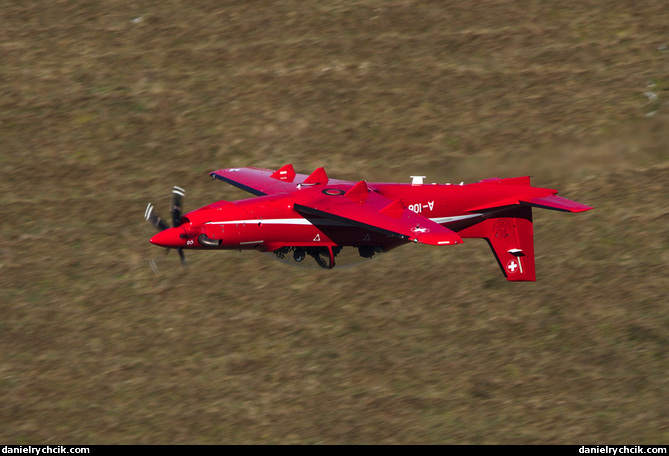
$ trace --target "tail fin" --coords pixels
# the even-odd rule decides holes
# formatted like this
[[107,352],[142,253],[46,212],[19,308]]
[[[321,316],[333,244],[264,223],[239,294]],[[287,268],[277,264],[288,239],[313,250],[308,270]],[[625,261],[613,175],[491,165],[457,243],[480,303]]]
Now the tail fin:
[[531,207],[521,206],[495,215],[458,232],[462,238],[484,238],[490,246],[505,277],[510,281],[536,281],[532,215]]

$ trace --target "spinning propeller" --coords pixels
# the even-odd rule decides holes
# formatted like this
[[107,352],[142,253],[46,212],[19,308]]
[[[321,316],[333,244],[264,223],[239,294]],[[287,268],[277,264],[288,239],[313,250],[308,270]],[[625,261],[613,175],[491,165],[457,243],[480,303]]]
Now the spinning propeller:
[[[172,193],[171,208],[172,227],[177,227],[181,225],[182,210],[182,201],[185,194],[185,189],[174,185]],[[164,219],[154,212],[154,206],[150,202],[147,206],[145,213],[145,219],[150,223],[160,232],[169,229],[170,227]],[[186,262],[182,247],[177,247],[176,249],[183,266],[185,266]],[[155,272],[157,269],[153,260],[152,259],[151,265]]]

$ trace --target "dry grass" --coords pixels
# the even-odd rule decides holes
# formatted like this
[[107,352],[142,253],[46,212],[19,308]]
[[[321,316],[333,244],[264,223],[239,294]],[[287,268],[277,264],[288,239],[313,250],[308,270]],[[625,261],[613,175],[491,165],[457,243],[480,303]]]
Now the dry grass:
[[[435,1],[129,2],[0,2],[0,205],[5,211],[0,233],[0,438],[5,443],[664,443],[669,436],[667,376],[669,234],[667,230],[669,43],[667,2],[529,1],[486,1],[448,5]],[[533,175],[535,184],[562,189],[562,195],[596,206],[594,211],[577,215],[536,211],[538,283],[513,285],[504,281],[484,242],[472,241],[452,249],[409,246],[356,269],[326,272],[294,270],[254,254],[192,252],[188,270],[182,271],[174,254],[161,261],[162,275],[154,277],[147,260],[161,253],[147,242],[152,230],[140,219],[147,200],[167,209],[169,187],[175,184],[188,188],[187,208],[247,195],[206,178],[206,171],[233,166],[277,167],[292,162],[302,173],[323,165],[334,178],[405,181],[411,173],[439,181],[470,181],[491,176]]]

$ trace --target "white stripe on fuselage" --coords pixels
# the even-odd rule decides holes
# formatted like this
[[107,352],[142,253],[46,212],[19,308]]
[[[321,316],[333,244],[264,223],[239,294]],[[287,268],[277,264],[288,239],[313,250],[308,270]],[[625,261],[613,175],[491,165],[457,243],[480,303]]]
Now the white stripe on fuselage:
[[443,224],[457,221],[464,220],[480,216],[483,214],[477,213],[473,214],[457,216],[445,217],[430,218],[430,220],[439,224]]
[[[311,221],[305,218],[281,218],[277,219],[249,219],[243,220],[217,221],[207,222],[206,224],[224,225],[239,224],[256,224],[260,223],[270,225],[315,225]],[[430,220],[439,224],[444,224],[476,217],[477,217],[483,214],[472,214],[457,216],[430,218]],[[319,219],[317,223],[318,225],[341,226],[350,226],[349,224],[342,222],[326,219]]]

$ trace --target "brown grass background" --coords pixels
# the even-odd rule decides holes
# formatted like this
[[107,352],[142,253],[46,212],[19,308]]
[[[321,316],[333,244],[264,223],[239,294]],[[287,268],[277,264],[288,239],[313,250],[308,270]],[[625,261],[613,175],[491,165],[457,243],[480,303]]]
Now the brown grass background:
[[[180,443],[666,443],[669,439],[668,363],[669,227],[668,189],[669,9],[666,1],[484,0],[473,2],[391,0],[327,1],[70,1],[0,1],[0,374],[0,441],[9,444]],[[596,207],[583,215],[535,211],[538,282],[507,284],[484,242],[472,240],[451,249],[410,245],[357,268],[329,272],[293,269],[251,252],[190,252],[185,272],[173,253],[160,261],[161,275],[155,276],[147,263],[162,252],[147,242],[153,231],[141,218],[148,200],[167,214],[171,185],[187,188],[186,208],[250,196],[207,177],[207,171],[233,166],[279,167],[288,162],[304,173],[324,165],[332,178],[405,181],[413,174],[426,174],[429,181],[469,182],[492,176],[532,175],[534,185],[561,189],[561,195]]]

